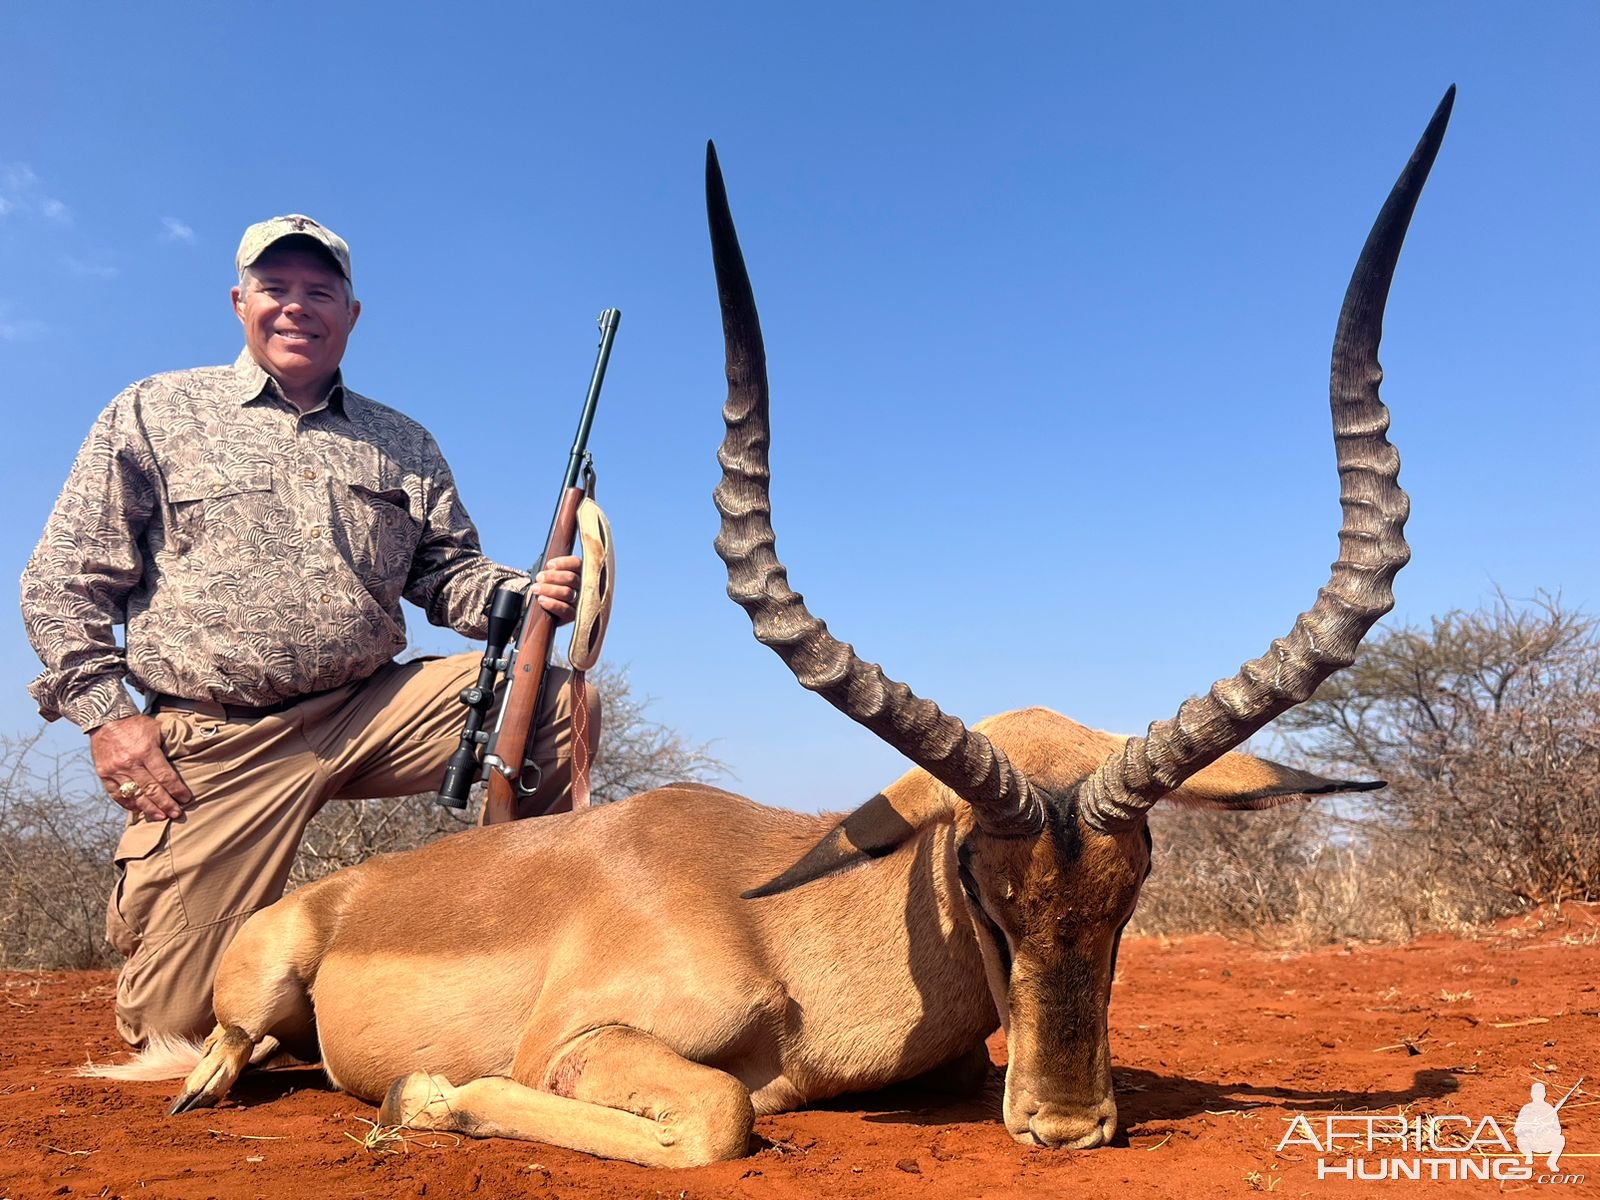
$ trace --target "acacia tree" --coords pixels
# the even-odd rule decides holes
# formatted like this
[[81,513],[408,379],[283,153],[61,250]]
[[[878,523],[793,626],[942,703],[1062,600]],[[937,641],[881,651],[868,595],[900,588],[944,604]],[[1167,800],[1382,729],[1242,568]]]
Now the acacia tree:
[[1600,899],[1600,644],[1594,620],[1546,594],[1519,604],[1500,594],[1487,608],[1435,617],[1427,628],[1383,629],[1365,642],[1354,666],[1330,679],[1310,701],[1279,719],[1292,741],[1328,770],[1388,779],[1389,787],[1366,801],[1367,837],[1373,853],[1396,855],[1447,885],[1469,905],[1478,902],[1492,912],[1567,899]]
[[1534,904],[1600,898],[1600,642],[1595,621],[1545,595],[1520,604],[1499,595],[1488,607],[1436,617],[1426,626],[1375,630],[1352,666],[1325,683],[1312,700],[1278,719],[1272,757],[1289,757],[1332,777],[1387,779],[1385,791],[1242,815],[1172,809],[1151,814],[1157,867],[1143,890],[1133,928],[1160,934],[1216,930],[1277,943],[1310,943],[1347,938],[1407,938],[1438,927],[1460,927]]

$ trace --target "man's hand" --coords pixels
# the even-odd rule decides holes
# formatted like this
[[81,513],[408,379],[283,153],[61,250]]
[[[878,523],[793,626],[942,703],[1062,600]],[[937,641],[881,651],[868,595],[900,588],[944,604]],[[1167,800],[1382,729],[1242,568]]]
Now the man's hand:
[[97,773],[113,800],[127,810],[154,821],[182,816],[181,803],[192,801],[192,794],[162,753],[158,723],[149,716],[137,715],[109,722],[93,730],[89,736],[91,754]]
[[575,616],[580,583],[582,560],[574,554],[551,559],[543,570],[534,577],[532,592],[541,607],[551,614],[558,625],[570,622]]

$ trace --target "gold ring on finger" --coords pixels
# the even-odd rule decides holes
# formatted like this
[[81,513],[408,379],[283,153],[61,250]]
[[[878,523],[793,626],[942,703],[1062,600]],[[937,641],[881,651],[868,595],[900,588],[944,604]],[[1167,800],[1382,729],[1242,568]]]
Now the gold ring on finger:
[[123,798],[130,799],[137,795],[141,789],[141,785],[133,781],[129,780],[123,782],[118,786],[117,791],[118,795]]

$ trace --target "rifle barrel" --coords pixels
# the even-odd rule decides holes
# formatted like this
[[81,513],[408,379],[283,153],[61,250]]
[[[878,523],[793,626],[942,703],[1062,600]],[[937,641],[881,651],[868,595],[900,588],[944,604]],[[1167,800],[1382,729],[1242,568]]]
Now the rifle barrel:
[[[587,445],[612,347],[620,321],[620,310],[608,307],[600,315],[598,322],[601,335],[594,367],[569,458],[560,494],[577,486]],[[554,517],[545,540],[547,547],[555,530]],[[543,566],[542,558],[530,574],[536,574]],[[561,498],[558,493],[557,509]]]
[[1582,1076],[1573,1086],[1554,1107],[1556,1111],[1565,1104],[1577,1090],[1584,1080]]

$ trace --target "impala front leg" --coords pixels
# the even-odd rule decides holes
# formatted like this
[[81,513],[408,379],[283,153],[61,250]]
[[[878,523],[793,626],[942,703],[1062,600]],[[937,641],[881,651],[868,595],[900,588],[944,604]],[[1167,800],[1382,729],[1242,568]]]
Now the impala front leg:
[[484,1077],[456,1087],[441,1076],[417,1071],[394,1082],[378,1117],[383,1124],[448,1131],[479,1137],[495,1136],[538,1141],[647,1166],[690,1167],[746,1155],[755,1115],[748,1089],[733,1076],[682,1057],[651,1035],[626,1027],[610,1027],[581,1036],[557,1055],[540,1089],[507,1077]]

